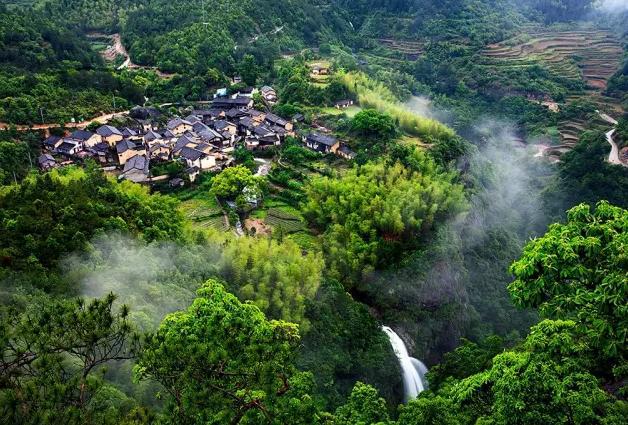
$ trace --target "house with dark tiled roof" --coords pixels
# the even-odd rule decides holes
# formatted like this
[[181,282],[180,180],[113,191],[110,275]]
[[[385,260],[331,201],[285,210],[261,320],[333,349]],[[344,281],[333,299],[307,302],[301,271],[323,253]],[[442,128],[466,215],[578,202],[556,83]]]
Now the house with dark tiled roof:
[[197,116],[193,114],[191,114],[183,119],[193,125],[198,122],[199,122],[203,121]]
[[210,169],[216,166],[216,160],[214,156],[203,152],[194,148],[187,147],[183,147],[180,152],[180,156],[186,163],[188,167],[197,167],[202,170]]
[[196,133],[200,133],[198,132],[209,130],[209,126],[204,123],[201,121],[200,121],[193,124],[192,131]]
[[197,150],[202,152],[206,154],[209,154],[214,148],[213,146],[207,143],[200,143],[194,148]]
[[232,135],[236,135],[237,133],[237,125],[231,122],[224,120],[218,120],[213,123],[213,128],[221,134],[226,131],[230,133]]
[[171,131],[174,135],[180,135],[192,130],[192,123],[179,117],[177,117],[167,122],[167,129]]
[[195,146],[197,144],[189,134],[186,134],[178,138],[172,150],[173,154],[177,156],[178,156],[182,148]]
[[247,115],[254,121],[258,123],[263,123],[266,116],[266,113],[255,109],[250,109],[246,111]]
[[38,159],[38,164],[40,169],[44,171],[46,171],[56,167],[57,163],[53,156],[49,154],[42,154]]
[[252,107],[254,103],[252,99],[248,97],[239,96],[235,98],[217,98],[212,101],[212,108],[222,109],[226,111],[233,108],[240,109],[247,109]]
[[341,143],[340,146],[336,152],[337,155],[343,158],[349,160],[354,160],[357,154],[349,148],[350,147],[343,143]]
[[123,137],[128,138],[138,137],[139,135],[139,133],[135,130],[128,127],[125,127],[121,132],[123,136]]
[[272,87],[268,86],[263,86],[260,90],[262,98],[270,103],[273,103],[277,101],[277,96],[276,92]]
[[190,182],[194,182],[200,173],[200,171],[199,167],[194,166],[188,168],[184,170],[185,175],[187,175]]
[[146,151],[143,144],[139,143],[139,144],[127,139],[123,139],[116,144],[116,152],[118,157],[118,161],[120,165],[125,165],[128,160],[137,155],[145,155]]
[[154,159],[162,161],[166,161],[170,159],[171,154],[171,150],[169,146],[166,142],[161,141],[157,141],[150,146],[148,150],[149,156],[151,160]]
[[164,131],[162,137],[165,139],[173,139],[177,137],[174,133],[169,130],[165,130],[167,131]]
[[179,178],[174,178],[170,180],[169,181],[169,185],[171,188],[175,188],[182,187],[185,185],[185,181],[183,179]]
[[354,103],[354,101],[350,99],[345,99],[347,100],[342,100],[335,102],[334,106],[338,109],[343,109],[348,108],[348,107],[353,105]]
[[44,148],[50,151],[55,151],[56,149],[63,141],[61,137],[53,135],[51,135],[43,141],[43,144]]
[[155,140],[163,138],[162,137],[160,134],[153,130],[149,130],[143,137],[144,142],[148,144],[149,143]]
[[213,120],[225,117],[225,110],[218,108],[209,108],[211,109],[196,110],[192,110],[192,114],[201,118],[203,122],[207,123]]
[[110,154],[110,145],[104,142],[100,142],[102,143],[97,144],[92,147],[86,150],[93,154],[91,155],[96,159],[102,164],[109,162],[112,158]]
[[237,120],[242,117],[246,116],[247,114],[245,110],[237,109],[238,108],[233,108],[226,111],[225,116],[226,119],[233,121]]
[[146,182],[149,177],[149,158],[145,155],[136,155],[131,158],[125,163],[123,171],[119,178],[128,180],[139,183]]
[[107,143],[111,146],[115,146],[117,142],[123,139],[123,133],[115,127],[108,125],[103,125],[96,130],[96,133],[101,136],[102,140]]
[[339,141],[335,137],[315,132],[312,132],[305,137],[304,141],[307,147],[313,150],[323,153],[335,153],[339,149],[340,145]]
[[270,113],[266,115],[265,120],[268,123],[272,126],[276,126],[284,128],[285,130],[289,132],[293,130],[293,124],[290,122],[282,118],[277,115]]
[[198,137],[202,142],[216,144],[222,144],[224,137],[220,133],[210,128],[208,128],[201,131],[197,132]]
[[64,139],[69,140],[77,143],[80,149],[93,146],[101,142],[102,142],[102,138],[99,134],[84,130],[77,130],[72,132],[70,136]]
[[81,150],[81,146],[78,142],[71,139],[63,139],[63,142],[55,149],[59,153],[68,156],[72,156],[77,154]]
[[252,87],[246,87],[239,89],[236,94],[231,97],[235,97],[240,96],[247,97],[251,97],[256,93],[259,91],[256,88]]
[[249,136],[253,130],[256,126],[260,125],[260,122],[254,120],[250,117],[246,116],[241,118],[240,119],[238,123],[238,129],[240,133],[245,133]]
[[260,125],[253,128],[251,132],[251,136],[246,138],[246,145],[247,149],[265,148],[279,145],[281,141],[279,135],[269,127],[265,125]]

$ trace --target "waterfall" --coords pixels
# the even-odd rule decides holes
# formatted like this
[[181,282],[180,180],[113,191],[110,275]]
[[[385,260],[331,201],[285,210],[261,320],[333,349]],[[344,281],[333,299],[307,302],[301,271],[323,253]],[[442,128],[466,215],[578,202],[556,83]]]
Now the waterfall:
[[404,387],[404,401],[407,402],[417,397],[420,392],[427,388],[427,382],[424,375],[428,372],[426,366],[420,361],[409,356],[408,352],[404,343],[398,335],[389,327],[383,325],[382,330],[387,334],[394,352],[398,359],[402,370],[403,383]]

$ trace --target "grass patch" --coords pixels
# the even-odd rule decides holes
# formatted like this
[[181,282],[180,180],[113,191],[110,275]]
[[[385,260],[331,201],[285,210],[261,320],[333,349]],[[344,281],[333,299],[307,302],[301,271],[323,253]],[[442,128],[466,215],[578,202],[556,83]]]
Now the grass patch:
[[425,144],[419,137],[413,136],[407,134],[403,134],[399,139],[399,141],[403,144],[411,146],[416,146],[420,148],[425,148],[429,146],[430,145]]
[[352,118],[363,109],[357,105],[353,105],[343,109],[339,109],[334,107],[329,107],[321,108],[320,112],[324,115],[333,115],[335,116],[345,114],[348,118]]
[[297,244],[302,250],[309,252],[320,252],[322,249],[320,239],[316,236],[308,232],[300,231],[301,232],[296,232],[289,235],[284,238],[291,240]]
[[190,199],[182,202],[179,207],[183,214],[193,227],[198,228],[206,228],[210,227],[222,231],[226,231],[229,227],[225,224],[222,210],[214,197],[207,195],[207,197],[201,197],[194,199]]
[[369,77],[362,73],[350,72],[341,75],[341,80],[347,89],[355,95],[356,95],[362,107],[371,108],[390,115],[398,122],[400,128],[409,134],[427,139],[438,140],[447,140],[452,138],[456,135],[453,130],[445,125],[436,120],[420,116],[408,110],[399,102],[391,91],[381,83],[373,81]]

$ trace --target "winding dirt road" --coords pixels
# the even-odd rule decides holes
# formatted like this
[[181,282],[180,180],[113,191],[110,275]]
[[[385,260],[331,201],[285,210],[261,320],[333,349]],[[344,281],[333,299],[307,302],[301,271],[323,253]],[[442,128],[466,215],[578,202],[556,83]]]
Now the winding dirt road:
[[[130,110],[125,110],[101,115],[84,121],[72,123],[65,123],[62,127],[69,128],[86,128],[90,123],[95,122],[105,124],[116,116],[129,114]],[[6,123],[0,122],[0,131],[8,130],[10,127],[18,131],[41,130],[48,130],[48,129],[61,127],[60,123],[51,123],[28,125],[11,125]],[[181,102],[170,102],[157,105],[160,109],[165,107],[181,105]],[[191,101],[186,104],[204,105],[211,104],[212,101]]]
[[597,110],[599,116],[605,121],[613,125],[612,129],[605,133],[607,142],[611,145],[611,150],[608,158],[608,162],[614,164],[618,165],[622,165],[628,168],[628,164],[620,160],[619,153],[619,149],[616,143],[613,138],[616,131],[615,127],[616,127],[619,122],[608,115]]
[[[71,128],[84,128],[93,122],[104,124],[112,119],[117,115],[122,115],[127,114],[129,110],[119,112],[104,114],[85,121],[65,123],[62,127]],[[16,125],[12,127],[18,131],[39,130],[48,130],[48,129],[61,127],[60,123],[49,123],[45,124],[25,125]],[[8,130],[11,126],[5,123],[0,123],[0,130]]]

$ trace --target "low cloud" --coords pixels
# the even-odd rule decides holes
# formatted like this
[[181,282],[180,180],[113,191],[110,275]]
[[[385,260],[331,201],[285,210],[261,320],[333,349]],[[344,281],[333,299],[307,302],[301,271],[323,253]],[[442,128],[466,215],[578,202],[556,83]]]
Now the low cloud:
[[616,13],[628,11],[628,0],[600,0],[596,6],[603,11],[612,13]]
[[435,106],[430,98],[426,96],[420,95],[418,96],[411,96],[404,104],[405,108],[421,116],[437,120],[446,123],[450,122],[452,118],[451,113]]
[[117,295],[117,302],[131,306],[131,317],[142,330],[154,329],[168,313],[186,308],[194,300],[196,290],[207,279],[216,275],[217,265],[220,257],[218,249],[207,246],[183,246],[172,243],[158,243],[146,244],[141,241],[117,234],[101,236],[92,241],[90,249],[83,253],[73,255],[64,260],[62,266],[66,276],[77,284],[82,295],[90,298],[101,297],[111,292]]

